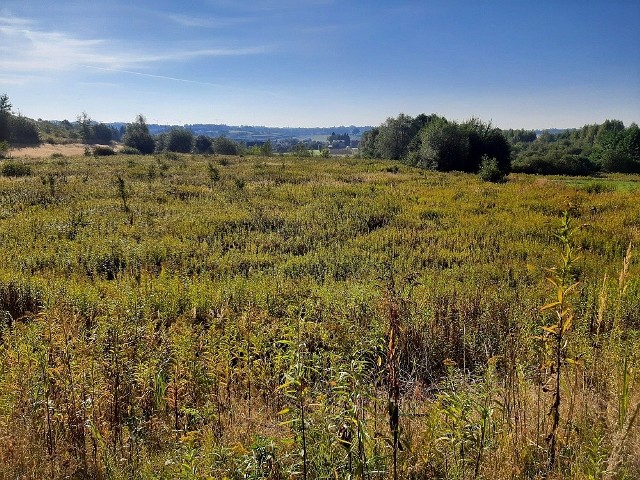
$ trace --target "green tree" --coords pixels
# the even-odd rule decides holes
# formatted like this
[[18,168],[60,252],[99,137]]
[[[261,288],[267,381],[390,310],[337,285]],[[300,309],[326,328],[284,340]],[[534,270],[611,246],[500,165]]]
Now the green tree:
[[169,151],[183,153],[188,153],[192,151],[194,138],[191,131],[182,127],[173,127],[168,134],[168,139],[167,150]]
[[360,155],[364,158],[378,158],[380,157],[379,153],[376,148],[377,142],[377,138],[379,134],[380,130],[377,126],[363,133],[360,140],[359,149]]
[[625,131],[621,140],[622,147],[634,162],[640,162],[640,129],[636,123],[632,123]]
[[302,142],[298,143],[296,143],[291,149],[292,154],[298,157],[310,157],[311,153],[308,148],[306,144]]
[[11,115],[11,110],[12,106],[7,95],[5,94],[0,96],[0,141],[8,141],[10,138],[9,124],[9,120]]
[[376,153],[383,158],[395,159],[397,160],[406,157],[409,150],[409,146],[414,137],[419,131],[418,124],[414,123],[414,119],[407,115],[401,114],[396,118],[390,117],[379,127],[379,131],[376,140]]
[[211,153],[213,152],[213,143],[212,139],[207,136],[203,135],[198,135],[195,139],[194,144],[194,148],[195,152],[202,154]]
[[143,115],[138,115],[134,123],[128,125],[123,138],[123,143],[127,146],[135,148],[144,154],[149,154],[154,152],[155,142],[149,131],[146,121]]
[[469,142],[469,151],[467,160],[462,166],[461,170],[469,172],[477,172],[479,169],[484,156],[497,160],[498,168],[505,173],[509,173],[511,166],[511,147],[501,130],[492,126],[490,122],[486,123],[477,118],[473,118],[462,124],[462,128],[467,134]]
[[441,171],[464,170],[470,148],[467,134],[459,125],[442,118],[433,121],[426,125],[420,132],[420,139],[421,145],[419,150],[413,160],[416,165],[423,168],[436,169]]
[[9,121],[10,143],[22,145],[38,145],[41,141],[39,131],[35,122],[29,118],[20,115],[16,116],[10,116]]
[[213,140],[213,149],[216,154],[229,155],[237,155],[239,149],[237,143],[223,136],[219,136]]
[[113,138],[114,130],[106,124],[102,123],[97,123],[92,126],[93,134],[93,139],[94,143],[101,144],[105,145],[110,143]]
[[270,140],[268,140],[260,146],[260,151],[262,155],[267,156],[271,156],[273,152],[273,148]]
[[88,145],[89,144],[94,143],[94,131],[92,127],[92,120],[86,112],[82,112],[77,118],[78,128],[81,138],[84,144]]

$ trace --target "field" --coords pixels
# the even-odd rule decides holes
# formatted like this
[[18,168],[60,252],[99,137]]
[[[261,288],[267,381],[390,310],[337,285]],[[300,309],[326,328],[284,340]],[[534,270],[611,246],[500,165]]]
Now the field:
[[10,151],[10,156],[13,158],[22,158],[24,159],[49,157],[56,154],[66,156],[78,156],[83,155],[85,146],[81,144],[43,144],[38,146],[15,148]]
[[392,162],[350,159],[170,155],[105,157],[63,156],[17,160],[31,167],[18,177],[0,177],[0,479],[83,478],[197,479],[366,478],[514,479],[518,478],[627,479],[640,478],[640,377],[640,268],[636,255],[640,224],[639,177],[621,176],[589,181],[514,175],[504,184],[483,183],[474,175],[423,171]]

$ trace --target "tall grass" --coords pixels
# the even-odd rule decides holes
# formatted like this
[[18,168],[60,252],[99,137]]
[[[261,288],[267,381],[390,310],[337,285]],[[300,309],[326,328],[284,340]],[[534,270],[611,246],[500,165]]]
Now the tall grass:
[[[640,304],[639,266],[634,255],[640,221],[640,203],[625,189],[600,192],[516,174],[505,184],[487,184],[470,175],[393,169],[392,162],[348,159],[231,158],[215,168],[207,157],[183,155],[172,158],[116,156],[31,160],[29,176],[0,178],[0,478],[232,478],[416,478],[633,478],[640,475],[638,360]],[[556,238],[565,211],[573,221]],[[556,279],[551,293],[546,278]]]

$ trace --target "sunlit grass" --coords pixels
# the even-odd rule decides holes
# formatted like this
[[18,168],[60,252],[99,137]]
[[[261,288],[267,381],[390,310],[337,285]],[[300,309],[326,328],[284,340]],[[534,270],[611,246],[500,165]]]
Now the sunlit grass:
[[[391,474],[393,451],[387,413],[388,291],[401,313],[396,350],[400,397],[398,478],[604,478],[611,454],[625,459],[615,473],[632,478],[640,473],[637,426],[630,426],[623,442],[619,438],[640,396],[636,379],[640,317],[640,268],[632,253],[621,276],[630,241],[635,252],[640,224],[635,175],[582,180],[512,175],[506,184],[486,184],[473,175],[422,171],[392,162],[352,158],[238,157],[175,155],[25,159],[30,175],[0,178],[0,319],[0,478],[302,478],[305,469],[309,478],[383,478]],[[541,309],[555,294],[544,279],[560,255],[556,235],[564,212],[569,214],[576,257],[571,269],[579,284],[570,302],[575,316],[565,354],[576,362],[563,368],[556,470],[546,473],[550,396],[545,390],[543,326],[550,324]]]

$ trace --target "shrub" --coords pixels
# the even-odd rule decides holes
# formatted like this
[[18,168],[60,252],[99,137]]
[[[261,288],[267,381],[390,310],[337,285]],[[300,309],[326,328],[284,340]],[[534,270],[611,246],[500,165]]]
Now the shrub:
[[107,156],[114,155],[115,151],[111,147],[105,146],[95,146],[93,150],[93,155],[96,156]]
[[6,162],[2,167],[2,176],[13,177],[28,176],[31,174],[31,170],[30,166],[21,163],[13,162]]
[[614,186],[610,184],[601,182],[594,181],[587,184],[582,187],[586,192],[594,194],[612,192],[616,190]]
[[125,146],[118,152],[125,155],[141,155],[141,151],[136,148],[128,146]]
[[0,143],[0,158],[5,158],[9,150],[9,144],[7,141],[3,141],[1,142]]
[[547,175],[571,175],[580,176],[589,175],[597,171],[598,167],[588,158],[574,154],[565,154],[559,157],[553,152],[543,156],[538,154],[521,157],[515,160],[512,166],[512,171],[519,173],[527,173]]
[[501,183],[506,181],[506,177],[504,172],[499,168],[497,160],[494,158],[488,158],[487,156],[483,156],[478,174],[480,178],[484,181],[496,183]]

